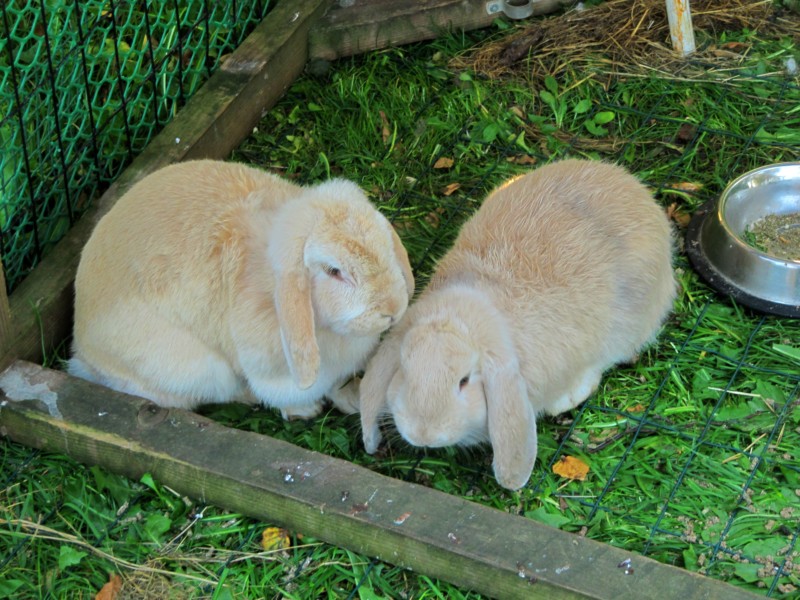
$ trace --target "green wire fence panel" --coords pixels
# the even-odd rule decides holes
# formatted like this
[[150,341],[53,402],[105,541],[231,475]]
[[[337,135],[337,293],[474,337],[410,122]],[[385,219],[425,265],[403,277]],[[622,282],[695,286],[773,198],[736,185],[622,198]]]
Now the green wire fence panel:
[[99,193],[107,187],[264,16],[272,3],[267,0],[181,0],[129,2],[122,0],[13,0],[0,3],[0,248],[9,289],[13,289]]

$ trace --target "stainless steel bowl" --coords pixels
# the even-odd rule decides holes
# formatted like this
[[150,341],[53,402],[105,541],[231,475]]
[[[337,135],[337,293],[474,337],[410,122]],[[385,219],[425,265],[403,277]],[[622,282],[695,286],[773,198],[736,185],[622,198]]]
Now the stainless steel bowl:
[[694,267],[714,289],[733,298],[739,303],[762,312],[800,318],[800,260],[789,260],[772,256],[749,245],[744,238],[745,232],[756,222],[769,215],[800,214],[800,162],[773,164],[747,172],[730,183],[717,200],[708,203],[696,211],[689,225],[687,236],[687,251]]

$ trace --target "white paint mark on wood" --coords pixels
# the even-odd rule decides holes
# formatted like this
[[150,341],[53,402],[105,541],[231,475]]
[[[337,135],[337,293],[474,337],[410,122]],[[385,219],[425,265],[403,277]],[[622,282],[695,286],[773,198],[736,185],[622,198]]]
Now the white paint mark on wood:
[[64,419],[58,407],[58,394],[52,391],[46,383],[34,383],[23,373],[13,368],[7,370],[0,375],[0,388],[8,400],[15,401],[38,400],[45,404],[50,415],[59,419]]

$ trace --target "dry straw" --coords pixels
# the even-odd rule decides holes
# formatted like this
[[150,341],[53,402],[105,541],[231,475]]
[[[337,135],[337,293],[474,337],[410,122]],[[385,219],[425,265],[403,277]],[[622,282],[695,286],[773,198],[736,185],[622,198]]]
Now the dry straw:
[[725,69],[734,66],[745,58],[748,48],[746,44],[714,45],[706,40],[719,39],[723,32],[748,30],[775,38],[784,36],[800,43],[800,30],[797,26],[797,16],[776,6],[774,0],[691,0],[693,26],[698,37],[698,50],[688,61],[672,50],[664,0],[610,0],[595,7],[585,8],[575,7],[559,17],[533,20],[523,25],[513,34],[504,36],[495,43],[483,44],[477,50],[458,57],[450,65],[457,69],[467,69],[492,78],[518,73],[520,61],[530,56],[531,76],[554,74],[568,68],[580,68],[581,64],[596,68],[604,63],[608,70],[645,71],[656,70],[673,74],[694,67]]

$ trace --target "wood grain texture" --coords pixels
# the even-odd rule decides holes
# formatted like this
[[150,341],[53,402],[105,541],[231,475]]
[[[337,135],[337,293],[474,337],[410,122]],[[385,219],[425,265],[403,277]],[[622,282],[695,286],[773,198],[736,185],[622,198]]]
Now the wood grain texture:
[[[9,301],[6,289],[6,283],[2,263],[0,263],[0,354],[6,356],[6,349],[9,347],[11,339],[11,317]],[[0,364],[0,370],[4,370],[12,362],[7,358],[5,363]]]
[[[151,403],[19,360],[0,376],[0,433],[19,443],[70,456],[138,480],[145,472],[181,494],[268,521],[307,535],[499,598],[566,598],[694,600],[742,600],[757,597],[731,586],[606,545],[418,485],[391,479],[350,463],[257,434],[231,429],[188,411],[160,408]],[[633,573],[627,574],[618,564],[629,558]]]
[[16,357],[41,363],[44,355],[70,335],[72,321],[73,284],[81,250],[97,222],[134,183],[146,175],[173,162],[198,158],[225,158],[252,130],[264,111],[273,105],[302,71],[307,61],[308,29],[330,4],[330,0],[281,0],[176,116],[133,162],[116,181],[16,289],[9,298],[11,318],[7,347],[2,349],[0,365],[7,365]]
[[[311,58],[330,60],[383,48],[436,38],[448,31],[467,31],[489,26],[502,13],[491,13],[487,11],[488,0],[357,0],[351,6],[342,7],[336,3],[310,31],[309,52]],[[541,15],[551,13],[569,4],[573,0],[540,0],[532,5],[533,15]]]

